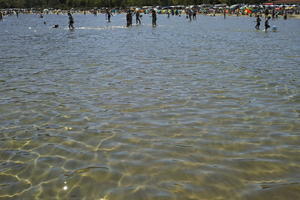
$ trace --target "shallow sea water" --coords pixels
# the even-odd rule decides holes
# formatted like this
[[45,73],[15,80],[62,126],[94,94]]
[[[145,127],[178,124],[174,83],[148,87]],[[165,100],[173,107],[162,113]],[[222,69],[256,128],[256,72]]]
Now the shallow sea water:
[[[68,17],[64,15],[47,15],[42,19],[34,15],[7,16],[0,24],[0,199],[40,199],[157,200],[216,200],[229,199],[233,200],[300,199],[300,67],[300,20],[295,19],[270,21],[271,26],[276,25],[279,32],[254,31],[255,19],[246,17],[221,17],[199,16],[197,21],[189,22],[183,17],[158,16],[158,26],[153,29],[149,15],[143,15],[143,25],[125,28],[125,15],[114,15],[110,24],[106,23],[104,15],[97,16],[74,14],[76,31],[67,30]],[[61,25],[57,30],[50,27],[55,24]]]

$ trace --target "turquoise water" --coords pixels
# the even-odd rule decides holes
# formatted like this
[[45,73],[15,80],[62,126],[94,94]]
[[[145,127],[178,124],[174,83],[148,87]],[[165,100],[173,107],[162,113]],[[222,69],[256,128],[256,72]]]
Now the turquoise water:
[[[299,116],[300,110],[300,68],[300,20],[292,19],[285,21],[281,19],[269,22],[278,28],[278,32],[255,31],[255,18],[241,17],[221,17],[199,16],[197,21],[189,22],[183,17],[168,17],[158,14],[158,26],[153,29],[149,15],[143,15],[143,25],[125,28],[125,15],[117,15],[112,18],[112,23],[106,23],[104,15],[97,16],[74,14],[76,31],[69,31],[67,27],[68,19],[67,15],[46,15],[42,20],[35,15],[7,16],[0,26],[0,199],[103,199],[107,200],[176,199],[182,200],[195,199],[300,199],[300,186],[300,134]],[[61,25],[58,29],[50,28],[55,24]]]

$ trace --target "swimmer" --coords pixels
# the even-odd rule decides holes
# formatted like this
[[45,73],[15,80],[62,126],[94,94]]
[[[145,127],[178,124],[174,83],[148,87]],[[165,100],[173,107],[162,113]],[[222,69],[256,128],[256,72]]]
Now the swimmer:
[[56,24],[51,28],[59,28],[59,26],[60,25]]

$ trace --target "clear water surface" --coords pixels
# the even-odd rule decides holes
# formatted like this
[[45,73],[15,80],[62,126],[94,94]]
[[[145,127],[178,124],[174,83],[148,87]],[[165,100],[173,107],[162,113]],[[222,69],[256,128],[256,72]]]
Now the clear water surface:
[[[276,20],[269,22],[278,28],[277,32],[254,31],[255,19],[247,17],[221,17],[199,16],[197,21],[189,22],[183,17],[158,16],[158,27],[152,28],[150,15],[143,15],[143,25],[125,28],[125,14],[113,16],[112,23],[108,24],[103,15],[98,16],[74,14],[76,31],[69,31],[67,27],[68,19],[67,15],[47,15],[42,19],[35,15],[8,16],[0,25],[0,199],[52,199],[145,200],[149,199],[162,200],[216,200],[229,199],[233,200],[300,199],[300,64],[300,19]],[[58,29],[50,28],[55,24],[61,25]]]

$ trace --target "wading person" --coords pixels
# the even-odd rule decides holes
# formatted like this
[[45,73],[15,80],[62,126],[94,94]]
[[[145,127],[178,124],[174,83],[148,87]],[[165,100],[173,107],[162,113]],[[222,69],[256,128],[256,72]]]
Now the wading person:
[[141,24],[140,16],[140,12],[138,9],[136,12],[136,24]]
[[130,10],[129,9],[126,16],[127,26],[128,27],[132,26],[132,14]]
[[256,20],[256,25],[255,27],[258,31],[260,28],[260,24],[261,20],[259,15],[257,15]]
[[193,20],[196,20],[197,16],[197,12],[194,8],[193,13]]
[[265,17],[267,20],[269,13],[269,11],[266,7],[265,12]]
[[152,13],[152,26],[157,26],[156,22],[157,20],[157,15],[155,10],[153,8]]
[[4,20],[3,19],[3,15],[1,11],[0,13],[0,21]]
[[266,33],[268,28],[269,29],[270,28],[269,21],[271,18],[272,17],[268,17],[265,21],[265,31]]
[[69,20],[69,29],[72,30],[74,29],[74,21],[73,17],[70,12],[68,12]]
[[111,20],[111,12],[107,9],[106,8],[106,13],[108,22],[110,23],[111,22],[110,18]]
[[285,11],[283,16],[284,20],[287,20],[287,12]]

